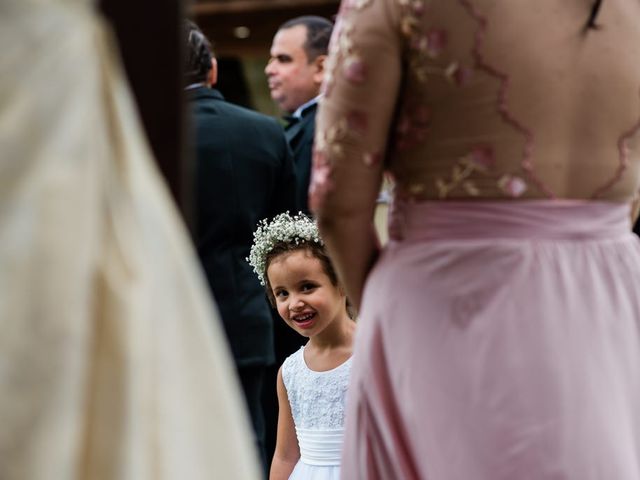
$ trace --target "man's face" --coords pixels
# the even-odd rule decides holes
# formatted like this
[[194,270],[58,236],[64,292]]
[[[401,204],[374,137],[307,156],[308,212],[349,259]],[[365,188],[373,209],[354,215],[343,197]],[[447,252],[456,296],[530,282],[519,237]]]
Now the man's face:
[[317,96],[322,82],[324,55],[320,56],[310,63],[303,47],[306,41],[307,29],[303,24],[278,31],[274,38],[270,53],[270,59],[265,69],[272,98],[282,110],[290,113],[295,111],[300,106]]

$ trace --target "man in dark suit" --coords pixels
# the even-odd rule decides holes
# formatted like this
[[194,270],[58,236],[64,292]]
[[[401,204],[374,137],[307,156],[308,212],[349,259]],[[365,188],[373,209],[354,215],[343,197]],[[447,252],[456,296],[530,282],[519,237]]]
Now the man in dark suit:
[[271,312],[263,288],[246,260],[248,256],[258,221],[287,210],[297,211],[296,182],[292,158],[281,126],[275,119],[226,102],[220,92],[213,88],[217,80],[217,65],[208,41],[195,24],[186,21],[185,32],[187,44],[186,73],[187,91],[195,129],[195,194],[196,220],[194,234],[197,248],[207,279],[218,305],[246,398],[263,463],[266,467],[264,444],[264,415],[260,404],[266,367],[274,362],[273,323]]
[[270,59],[265,69],[272,98],[284,112],[289,113],[286,135],[293,152],[298,179],[298,191],[300,206],[305,213],[309,213],[307,198],[311,168],[312,147],[315,130],[315,117],[320,90],[324,75],[324,66],[333,25],[329,20],[316,16],[301,16],[285,22],[279,29],[273,40],[270,53]]

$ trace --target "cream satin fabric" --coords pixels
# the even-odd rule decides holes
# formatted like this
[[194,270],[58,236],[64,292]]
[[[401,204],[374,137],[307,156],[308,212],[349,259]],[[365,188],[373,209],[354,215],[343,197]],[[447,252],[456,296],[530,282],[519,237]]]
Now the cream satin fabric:
[[88,1],[20,1],[0,0],[0,158],[0,478],[4,480],[75,479],[234,479],[259,478],[248,428],[229,353],[184,229],[150,156],[118,61],[114,57],[114,44]]

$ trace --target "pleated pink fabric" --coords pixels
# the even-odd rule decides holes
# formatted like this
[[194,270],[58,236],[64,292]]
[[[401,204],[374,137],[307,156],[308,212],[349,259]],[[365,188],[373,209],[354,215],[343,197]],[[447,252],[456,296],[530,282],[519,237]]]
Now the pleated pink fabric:
[[392,240],[369,278],[361,310],[348,403],[343,471],[343,479],[511,480],[640,480],[640,242],[630,231],[629,205],[605,202],[536,200],[519,202],[429,202],[398,205],[391,217]]

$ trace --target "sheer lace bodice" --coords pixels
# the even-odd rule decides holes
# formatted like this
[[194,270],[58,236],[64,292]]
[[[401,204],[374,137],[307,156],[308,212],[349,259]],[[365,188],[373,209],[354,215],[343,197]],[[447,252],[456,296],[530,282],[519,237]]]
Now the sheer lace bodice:
[[592,2],[581,0],[524,2],[477,0],[344,0],[333,38],[324,98],[319,113],[311,199],[316,207],[332,192],[340,192],[344,204],[353,205],[352,199],[372,197],[379,187],[382,170],[390,170],[402,196],[420,199],[511,198],[593,198],[627,200],[637,193],[640,181],[640,154],[639,149],[640,111],[640,3],[623,0],[605,0],[597,20],[598,30],[584,30]]
[[335,430],[342,429],[344,424],[344,414],[345,398],[351,365],[351,358],[339,366],[329,371],[319,372],[311,370],[307,367],[304,358],[304,346],[287,358],[282,367],[282,374],[288,397],[296,429],[321,430]]

